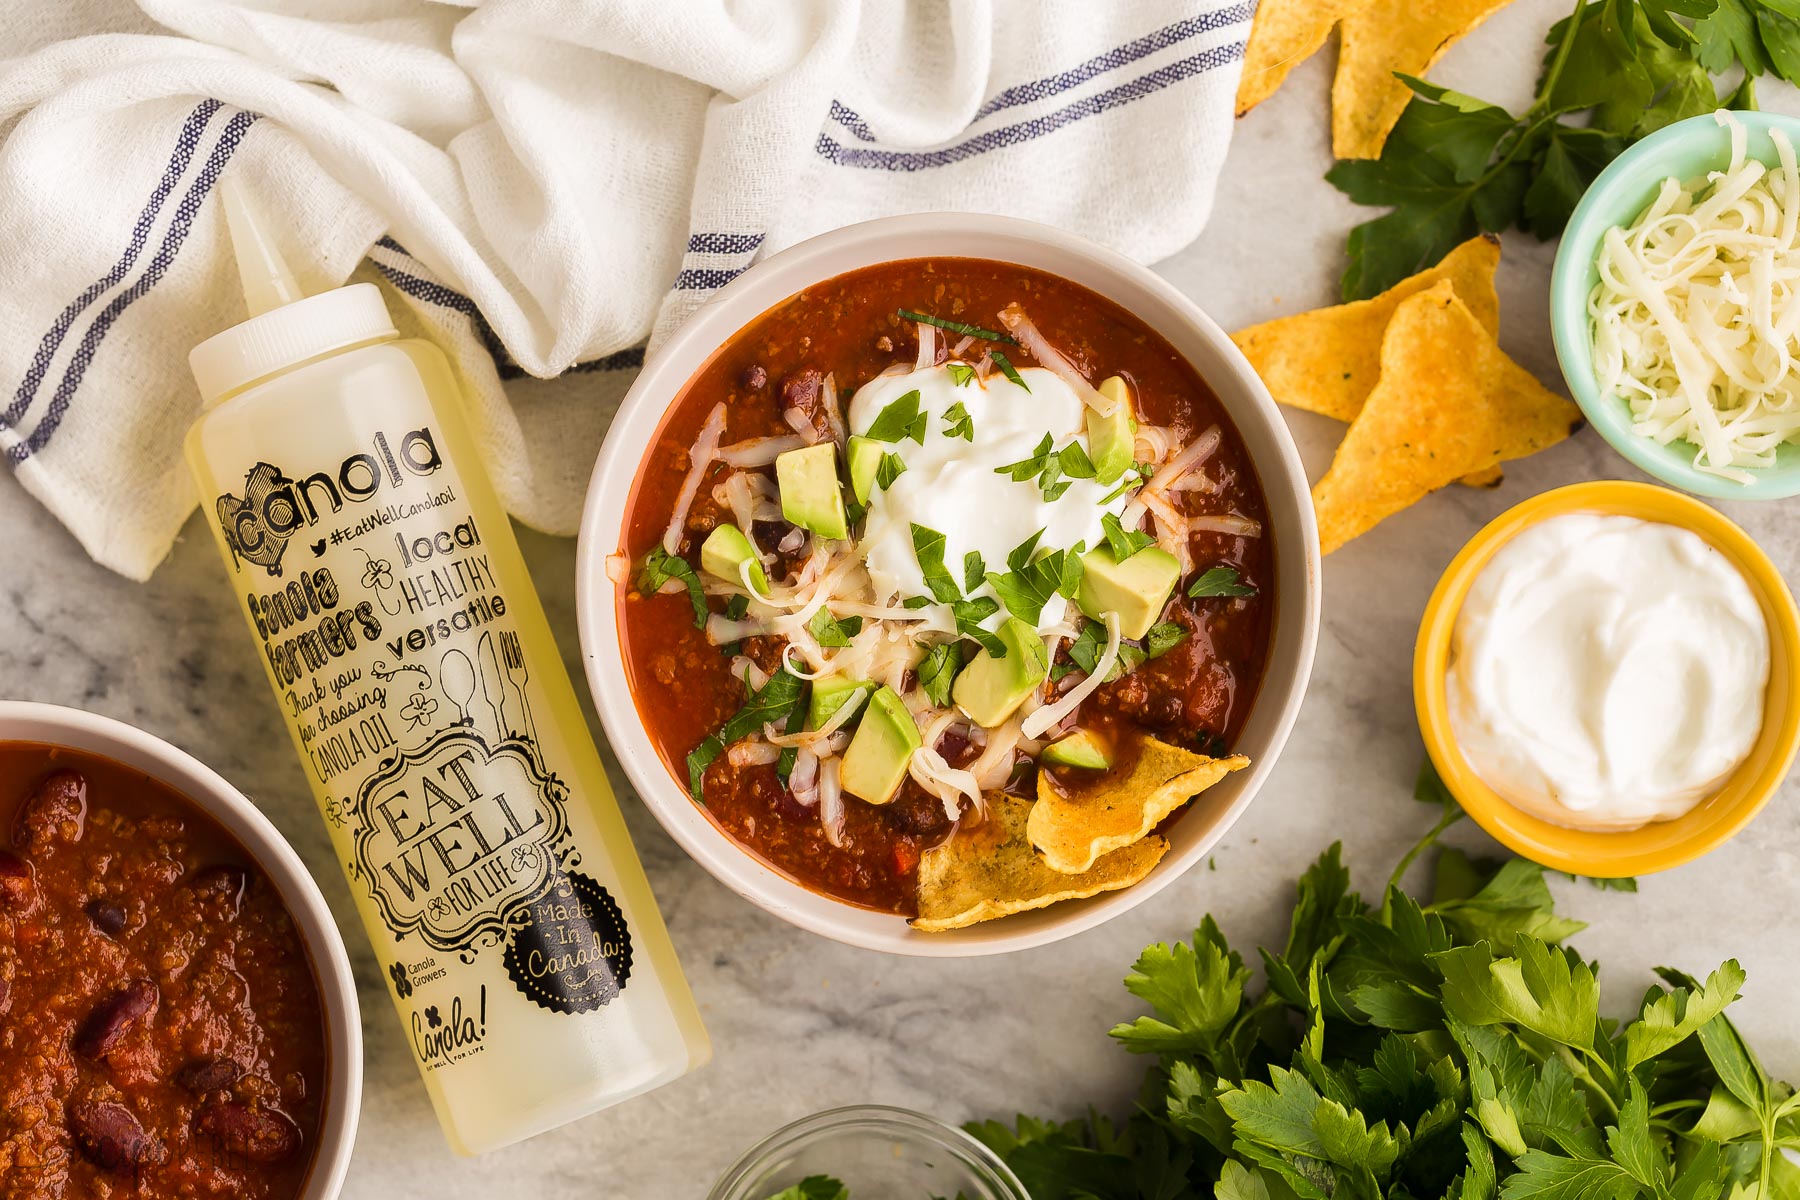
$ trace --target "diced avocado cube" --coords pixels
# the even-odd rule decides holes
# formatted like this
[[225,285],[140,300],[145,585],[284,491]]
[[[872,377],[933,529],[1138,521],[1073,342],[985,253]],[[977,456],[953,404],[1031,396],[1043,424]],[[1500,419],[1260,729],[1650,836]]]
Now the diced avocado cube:
[[858,504],[867,505],[874,490],[884,452],[882,444],[874,439],[853,435],[847,439],[846,454],[852,492]]
[[922,744],[915,721],[898,694],[885,685],[871,695],[858,727],[842,759],[840,782],[844,791],[875,805],[890,803],[907,774],[912,755]]
[[836,447],[832,442],[823,442],[815,445],[782,453],[776,460],[777,482],[784,520],[824,537],[838,539],[848,536],[848,525],[836,465]]
[[1112,757],[1109,746],[1093,731],[1079,728],[1075,732],[1044,748],[1041,756],[1042,761],[1053,764],[1096,770],[1106,770],[1112,766]]
[[858,694],[872,690],[875,686],[872,681],[855,679],[844,674],[832,674],[817,679],[812,684],[808,708],[807,728],[815,730],[822,727],[845,704]]
[[[701,546],[700,561],[702,569],[727,582],[742,585],[747,574],[751,586],[758,595],[768,595],[767,576],[754,547],[744,532],[733,524],[727,523],[715,527]],[[746,573],[744,563],[750,564]]]
[[1108,611],[1119,615],[1121,637],[1134,639],[1143,637],[1156,622],[1180,574],[1180,566],[1174,556],[1156,547],[1142,549],[1121,563],[1116,561],[1109,546],[1101,546],[1083,555],[1083,575],[1076,597],[1078,606],[1089,617],[1098,620]]
[[1008,652],[1004,658],[996,658],[985,649],[976,655],[956,678],[952,691],[953,702],[973,721],[986,728],[998,727],[1044,681],[1048,672],[1048,659],[1044,644],[1033,626],[1010,616],[996,633]]
[[1104,380],[1097,389],[1102,396],[1117,403],[1112,416],[1104,416],[1091,407],[1086,411],[1085,420],[1089,456],[1095,468],[1095,481],[1103,486],[1117,482],[1134,462],[1135,438],[1135,424],[1129,392],[1125,380],[1115,375]]

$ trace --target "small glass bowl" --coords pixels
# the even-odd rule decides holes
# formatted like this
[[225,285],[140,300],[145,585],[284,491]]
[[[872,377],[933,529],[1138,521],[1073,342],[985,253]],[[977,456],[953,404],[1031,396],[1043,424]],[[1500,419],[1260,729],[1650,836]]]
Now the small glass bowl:
[[718,1181],[708,1200],[764,1200],[812,1175],[828,1175],[841,1181],[856,1200],[929,1200],[933,1197],[961,1197],[965,1200],[1031,1200],[1029,1193],[999,1158],[972,1137],[933,1118],[895,1107],[867,1105],[838,1108],[815,1114],[783,1127],[747,1151]]

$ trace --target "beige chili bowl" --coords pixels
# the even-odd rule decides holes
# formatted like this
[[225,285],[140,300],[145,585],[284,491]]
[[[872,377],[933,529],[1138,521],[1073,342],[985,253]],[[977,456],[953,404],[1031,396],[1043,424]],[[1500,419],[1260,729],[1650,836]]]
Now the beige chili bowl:
[[140,771],[186,797],[212,817],[240,843],[275,886],[299,933],[313,968],[325,1022],[327,1076],[318,1137],[300,1200],[334,1200],[340,1193],[349,1164],[357,1126],[363,1077],[360,1011],[349,961],[338,928],[309,871],[280,833],[246,796],[201,762],[167,742],[127,724],[80,710],[33,702],[0,700],[0,740],[44,743],[100,755]]
[[[672,837],[719,881],[770,913],[812,932],[852,945],[892,953],[934,957],[986,956],[1048,944],[1101,924],[1149,899],[1202,860],[1249,805],[1271,770],[1296,718],[1312,665],[1319,619],[1321,570],[1315,521],[1305,473],[1284,421],[1260,380],[1220,328],[1180,292],[1148,269],[1079,237],[1034,222],[977,214],[934,213],[878,219],[821,235],[760,262],[715,294],[649,361],[621,405],[596,463],[585,507],[577,561],[578,611],[587,676],[609,739],[639,795]],[[667,770],[640,719],[624,666],[617,605],[619,585],[607,576],[607,557],[619,552],[636,471],[675,400],[720,347],[773,306],[813,284],[866,267],[923,257],[964,257],[1006,262],[1049,272],[1109,297],[1167,339],[1211,385],[1243,438],[1265,491],[1275,545],[1277,609],[1269,658],[1249,720],[1234,749],[1251,757],[1253,767],[1228,777],[1173,826],[1170,851],[1149,877],[1129,888],[944,933],[920,934],[898,916],[876,913],[812,892],[762,862],[716,826]]]

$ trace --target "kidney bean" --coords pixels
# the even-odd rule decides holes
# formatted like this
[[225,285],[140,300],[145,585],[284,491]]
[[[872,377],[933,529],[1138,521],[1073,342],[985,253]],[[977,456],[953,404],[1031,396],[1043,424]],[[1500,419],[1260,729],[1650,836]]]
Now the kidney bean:
[[122,931],[128,920],[128,915],[123,907],[105,900],[95,899],[84,906],[84,911],[95,928],[110,937],[115,937]]
[[198,1095],[228,1088],[244,1075],[246,1069],[237,1061],[227,1058],[203,1058],[190,1061],[178,1070],[174,1079],[180,1086]]
[[28,854],[39,851],[56,841],[73,844],[83,837],[87,807],[87,781],[79,772],[64,769],[51,772],[41,780],[18,814],[13,833],[13,845]]
[[195,1119],[195,1127],[200,1134],[213,1140],[231,1155],[257,1163],[276,1163],[291,1157],[300,1147],[303,1135],[295,1122],[277,1109],[251,1106],[236,1100],[210,1102],[200,1110]]
[[228,919],[237,917],[247,886],[248,876],[244,869],[229,865],[212,865],[197,871],[187,883],[201,902],[215,904],[221,908]]
[[740,376],[739,385],[750,391],[759,391],[766,385],[768,377],[765,369],[759,365],[752,365],[744,369]]
[[28,912],[34,906],[36,891],[34,874],[30,863],[18,855],[0,848],[0,910],[21,913]]
[[156,1009],[160,997],[156,985],[148,980],[134,980],[95,1007],[75,1033],[72,1045],[77,1053],[97,1061],[114,1049],[136,1023],[146,1017]]
[[146,1131],[131,1110],[116,1102],[89,1100],[72,1105],[69,1114],[69,1128],[83,1157],[102,1169],[127,1175],[139,1167],[160,1162],[164,1156],[163,1146]]

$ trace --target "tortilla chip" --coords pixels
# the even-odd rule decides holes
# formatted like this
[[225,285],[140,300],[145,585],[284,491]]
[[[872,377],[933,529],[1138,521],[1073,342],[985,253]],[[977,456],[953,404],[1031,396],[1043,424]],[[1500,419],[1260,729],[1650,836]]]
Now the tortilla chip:
[[1382,342],[1380,379],[1338,449],[1332,465],[1313,490],[1323,553],[1331,552],[1431,492],[1461,477],[1537,452],[1566,438],[1581,423],[1577,406],[1545,389],[1533,376],[1507,357],[1446,280],[1399,305]]
[[1260,0],[1248,40],[1235,111],[1240,117],[1276,91],[1288,72],[1319,49],[1337,22],[1367,6],[1372,0]]
[[1499,308],[1494,279],[1500,256],[1500,239],[1488,235],[1472,238],[1451,251],[1437,265],[1403,280],[1372,299],[1314,310],[1262,323],[1234,334],[1232,338],[1279,403],[1347,422],[1354,420],[1380,376],[1383,334],[1401,302],[1448,279],[1459,297],[1491,336],[1498,336]]
[[1249,766],[1249,759],[1240,755],[1217,760],[1146,736],[1131,770],[1119,778],[1107,773],[1076,794],[1064,795],[1045,769],[1038,772],[1038,799],[1030,810],[1027,836],[1052,870],[1071,875],[1090,870],[1101,856],[1138,843],[1167,817],[1232,772]]
[[1394,74],[1398,72],[1421,78],[1446,50],[1510,0],[1377,0],[1342,18],[1338,63],[1332,91],[1333,153],[1337,159],[1376,158],[1414,93]]
[[945,931],[1071,899],[1084,898],[1130,886],[1145,877],[1165,855],[1169,843],[1154,835],[1103,857],[1088,871],[1075,876],[1052,871],[1032,848],[1026,833],[1032,803],[999,794],[989,796],[987,819],[979,826],[958,829],[949,841],[922,854],[919,869],[919,914],[910,924],[923,932]]
[[[1449,279],[1457,294],[1491,335],[1498,336],[1499,304],[1494,279],[1500,256],[1500,239],[1484,234],[1460,244],[1436,265],[1399,282],[1374,298],[1311,311],[1257,325],[1233,335],[1233,339],[1279,403],[1347,422],[1354,420],[1379,377],[1381,337],[1400,302]],[[1494,488],[1503,482],[1503,471],[1497,467],[1462,478],[1466,486]]]

